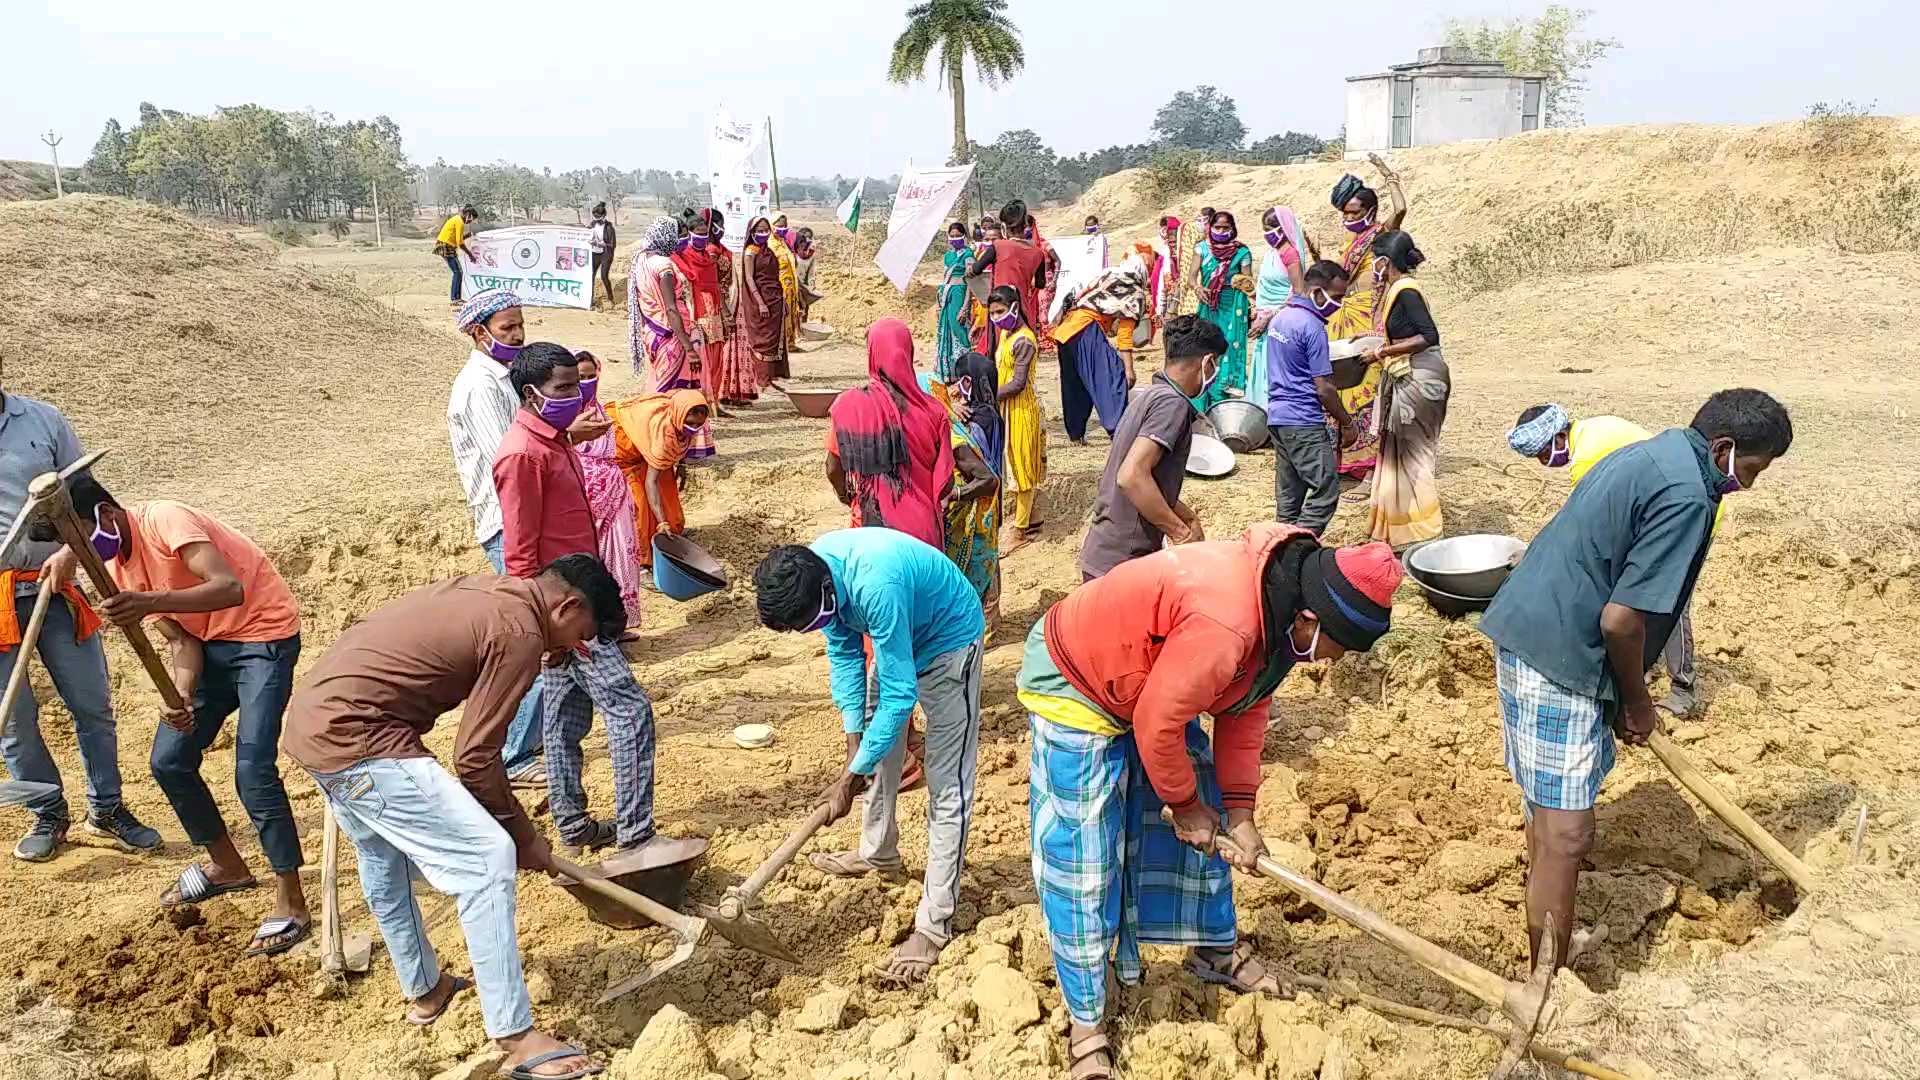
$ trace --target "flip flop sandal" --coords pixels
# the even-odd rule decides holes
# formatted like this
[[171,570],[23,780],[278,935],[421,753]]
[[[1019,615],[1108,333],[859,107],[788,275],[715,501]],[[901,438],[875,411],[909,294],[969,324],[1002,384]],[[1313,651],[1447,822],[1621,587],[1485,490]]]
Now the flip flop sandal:
[[548,784],[547,775],[544,766],[536,766],[509,778],[510,789],[545,789]]
[[444,1015],[458,995],[473,986],[470,980],[456,976],[451,980],[452,988],[442,1006],[430,1015],[418,1015],[410,1009],[405,1016],[406,1021],[414,1026],[423,1027],[431,1026]]
[[192,863],[180,874],[175,885],[177,897],[173,902],[162,901],[164,907],[175,907],[186,904],[196,904],[220,895],[253,889],[259,884],[252,876],[237,882],[214,882],[200,864]]
[[[1068,1053],[1071,1080],[1110,1080],[1115,1074],[1112,1063],[1111,1044],[1105,1031],[1084,1036],[1078,1041],[1069,1040]],[[1101,1053],[1107,1054],[1108,1062],[1104,1065],[1092,1060],[1093,1056]]]
[[261,921],[250,946],[243,954],[248,957],[277,955],[291,949],[309,937],[311,930],[311,922],[303,923],[291,917],[272,917]]
[[[906,988],[925,983],[930,976],[932,967],[938,963],[938,955],[931,959],[919,959],[903,960],[891,955],[875,963],[873,969],[875,981],[883,985],[898,988]],[[902,974],[894,972],[893,967],[900,963],[923,966],[924,969],[915,974]]]
[[[564,1046],[560,1049],[534,1056],[509,1070],[503,1070],[498,1074],[511,1080],[577,1080],[602,1073],[605,1067],[591,1062],[584,1050],[570,1046]],[[587,1059],[589,1064],[569,1072],[558,1074],[546,1074],[532,1071],[540,1065],[573,1057]]]
[[[1203,982],[1224,986],[1244,994],[1259,994],[1271,997],[1283,996],[1286,983],[1271,971],[1266,970],[1255,955],[1249,942],[1241,941],[1235,948],[1229,960],[1230,966],[1224,970],[1190,954],[1185,963],[1186,970]],[[1263,973],[1258,980],[1249,982],[1242,974],[1250,964],[1260,964]],[[1260,984],[1272,979],[1273,990],[1264,989]]]

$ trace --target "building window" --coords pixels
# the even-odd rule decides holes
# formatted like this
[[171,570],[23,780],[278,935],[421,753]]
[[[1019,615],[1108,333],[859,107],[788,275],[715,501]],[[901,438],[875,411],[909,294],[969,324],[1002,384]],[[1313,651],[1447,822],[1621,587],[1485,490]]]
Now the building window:
[[1540,126],[1540,111],[1542,95],[1542,83],[1538,80],[1527,80],[1524,84],[1523,108],[1521,122],[1521,131],[1537,130]]
[[1411,78],[1394,78],[1392,86],[1392,110],[1390,147],[1395,148],[1406,148],[1413,146],[1411,129],[1412,119],[1413,87]]

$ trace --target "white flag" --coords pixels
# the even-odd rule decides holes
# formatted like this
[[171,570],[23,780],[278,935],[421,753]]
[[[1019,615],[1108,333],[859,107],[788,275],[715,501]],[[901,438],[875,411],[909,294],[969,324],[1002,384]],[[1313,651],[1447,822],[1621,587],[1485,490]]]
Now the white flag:
[[837,213],[839,222],[851,233],[857,233],[861,209],[865,178],[861,177],[845,199],[840,203]]

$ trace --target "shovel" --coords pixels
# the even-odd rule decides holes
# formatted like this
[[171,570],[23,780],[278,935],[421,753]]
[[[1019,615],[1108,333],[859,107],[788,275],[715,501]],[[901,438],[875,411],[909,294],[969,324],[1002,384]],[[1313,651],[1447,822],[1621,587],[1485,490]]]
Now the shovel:
[[[707,942],[714,933],[745,948],[765,952],[767,942],[772,941],[775,947],[785,951],[771,935],[740,931],[731,923],[682,914],[644,895],[625,888],[594,870],[580,866],[555,854],[551,860],[553,866],[595,895],[619,905],[668,929],[679,939],[672,954],[639,975],[615,986],[598,1000],[603,1004],[652,982],[690,960],[696,947]],[[775,951],[776,958],[786,958]]]
[[1817,891],[1819,882],[1813,871],[1698,771],[1689,757],[1674,744],[1664,732],[1656,731],[1649,737],[1647,745],[1682,785],[1785,874],[1804,895]]
[[[1271,856],[1258,858],[1259,870],[1311,904],[1359,928],[1368,935],[1406,955],[1421,966],[1489,1006],[1502,1010],[1513,1025],[1505,1051],[1489,1080],[1505,1080],[1529,1050],[1538,1029],[1551,1019],[1550,984],[1557,967],[1557,943],[1551,916],[1542,932],[1540,956],[1527,983],[1514,983],[1396,925],[1337,892],[1290,869]],[[1220,834],[1215,845],[1223,854],[1240,855],[1230,838]],[[1171,824],[1171,812],[1163,808],[1162,817]]]
[[323,896],[321,935],[321,966],[323,971],[364,973],[370,968],[371,935],[364,931],[344,935],[339,909],[338,875],[339,826],[330,802],[324,809],[322,886]]

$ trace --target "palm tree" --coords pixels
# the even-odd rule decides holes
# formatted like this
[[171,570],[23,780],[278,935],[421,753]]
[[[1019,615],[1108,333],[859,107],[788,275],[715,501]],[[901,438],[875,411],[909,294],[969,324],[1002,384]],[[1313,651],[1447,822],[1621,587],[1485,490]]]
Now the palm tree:
[[992,88],[1023,70],[1025,57],[1017,28],[1006,15],[1007,0],[928,0],[910,7],[907,13],[908,26],[893,45],[888,74],[889,81],[903,85],[919,81],[925,76],[927,61],[937,53],[938,69],[953,99],[954,133],[952,164],[968,161],[969,153],[965,119],[964,60],[972,56],[979,79]]

